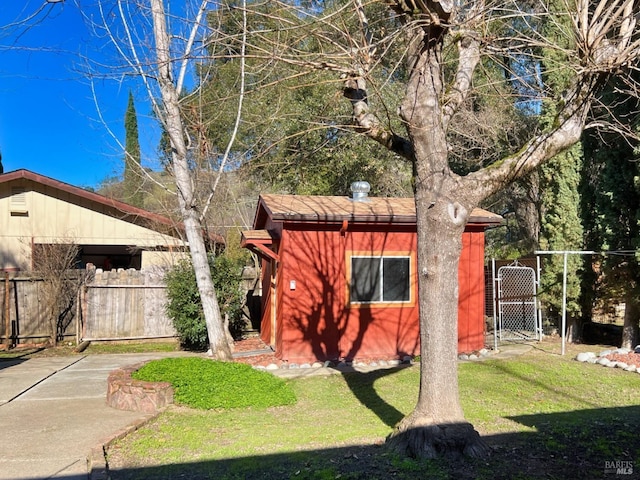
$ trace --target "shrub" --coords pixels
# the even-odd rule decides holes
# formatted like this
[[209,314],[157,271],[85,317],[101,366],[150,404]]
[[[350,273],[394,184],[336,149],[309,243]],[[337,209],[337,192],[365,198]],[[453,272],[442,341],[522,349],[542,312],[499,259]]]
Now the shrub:
[[[165,278],[168,299],[167,306],[167,314],[172,320],[180,339],[181,346],[187,349],[204,350],[208,349],[208,336],[199,293],[197,288],[194,270],[190,261],[185,260],[180,262],[168,272]],[[244,265],[244,257],[232,258],[224,254],[216,256],[209,256],[209,264],[222,316],[228,315],[230,332],[234,338],[238,338],[242,333],[242,312],[243,300],[240,288],[242,266]]]
[[292,404],[296,402],[295,393],[285,381],[266,372],[259,371],[246,364],[223,362],[194,357],[190,358],[168,358],[149,362],[131,375],[136,379],[148,381],[165,381],[172,384],[176,403],[200,409],[256,407],[263,408]]

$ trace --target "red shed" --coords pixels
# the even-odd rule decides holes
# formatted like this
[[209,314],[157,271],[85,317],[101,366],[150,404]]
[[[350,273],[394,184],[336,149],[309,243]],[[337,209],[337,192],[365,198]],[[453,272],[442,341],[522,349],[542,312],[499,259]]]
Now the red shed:
[[[369,197],[356,201],[348,197],[330,196],[262,195],[259,199],[253,230],[243,232],[242,244],[262,257],[262,285],[261,338],[274,348],[277,358],[291,362],[338,360],[397,358],[419,354],[419,329],[417,296],[415,207],[413,198],[383,198]],[[460,353],[475,351],[484,347],[484,232],[486,227],[501,224],[501,216],[475,208],[463,235],[463,249],[459,269],[459,294],[458,349]]]

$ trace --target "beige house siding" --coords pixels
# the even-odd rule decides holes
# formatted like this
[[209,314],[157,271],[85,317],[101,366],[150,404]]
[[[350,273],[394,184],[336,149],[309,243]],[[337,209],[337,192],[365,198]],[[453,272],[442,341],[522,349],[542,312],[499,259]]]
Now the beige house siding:
[[[130,247],[142,252],[149,251],[154,252],[143,255],[145,266],[152,265],[173,264],[173,251],[183,250],[184,244],[179,238],[159,232],[145,226],[149,221],[141,216],[137,217],[132,206],[129,211],[120,211],[107,203],[107,198],[104,203],[25,178],[18,178],[0,184],[0,269],[14,269],[29,270],[32,264],[31,253],[33,244],[70,243],[81,245],[114,245]],[[171,231],[170,225],[161,225],[165,231]],[[88,196],[100,197],[87,191]],[[70,186],[68,190],[81,190]]]
[[161,267],[166,268],[171,267],[181,260],[190,260],[189,253],[185,251],[163,251],[145,250],[141,252],[142,256],[142,269],[146,269],[152,267]]

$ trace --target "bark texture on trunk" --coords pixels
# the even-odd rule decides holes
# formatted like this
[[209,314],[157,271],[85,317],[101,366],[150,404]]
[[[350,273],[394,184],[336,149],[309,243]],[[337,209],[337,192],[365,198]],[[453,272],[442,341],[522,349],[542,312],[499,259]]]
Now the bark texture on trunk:
[[621,347],[632,349],[638,345],[638,332],[639,328],[638,321],[640,317],[640,308],[635,292],[633,292],[627,296],[625,307],[624,323],[623,326]]
[[421,344],[421,364],[419,397],[414,411],[399,423],[387,441],[397,452],[414,457],[431,458],[442,455],[447,456],[467,455],[476,457],[488,455],[489,449],[472,425],[465,420],[458,393],[457,351],[458,291],[458,266],[462,248],[461,239],[464,227],[451,220],[449,205],[441,204],[426,209],[417,204],[418,218],[418,259]]
[[224,324],[210,272],[205,244],[203,236],[204,232],[199,218],[192,180],[187,160],[187,149],[184,136],[184,127],[179,106],[179,96],[171,77],[169,46],[169,38],[166,28],[166,17],[162,0],[151,0],[156,53],[158,62],[158,80],[161,90],[163,109],[162,116],[165,129],[170,139],[172,151],[172,166],[178,192],[178,201],[188,243],[204,314],[212,357],[222,360],[232,360],[232,354]]

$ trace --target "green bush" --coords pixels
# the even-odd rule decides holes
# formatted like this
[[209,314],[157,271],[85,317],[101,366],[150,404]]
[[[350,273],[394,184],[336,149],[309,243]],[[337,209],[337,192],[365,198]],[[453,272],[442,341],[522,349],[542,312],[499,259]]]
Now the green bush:
[[[180,343],[183,348],[202,351],[208,349],[208,337],[199,293],[197,288],[194,270],[190,261],[185,260],[180,262],[165,275],[168,300],[166,308],[180,339]],[[222,315],[228,315],[230,332],[234,338],[238,338],[242,333],[242,312],[243,300],[240,288],[242,267],[244,266],[244,258],[240,256],[233,257],[223,254],[216,256],[209,256],[209,262],[211,273]]]
[[200,409],[256,407],[261,408],[294,404],[296,400],[295,393],[285,381],[266,372],[259,371],[246,364],[216,361],[194,357],[190,358],[169,358],[149,362],[131,375],[136,379],[148,381],[165,381],[172,384],[176,403]]

